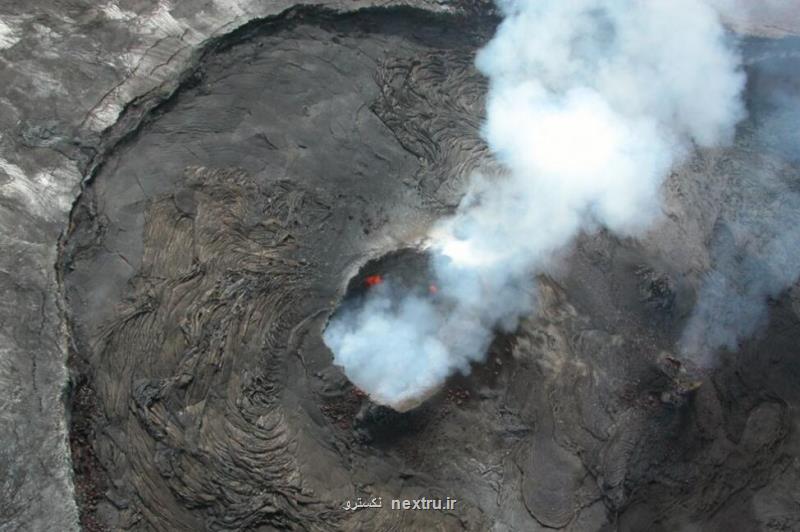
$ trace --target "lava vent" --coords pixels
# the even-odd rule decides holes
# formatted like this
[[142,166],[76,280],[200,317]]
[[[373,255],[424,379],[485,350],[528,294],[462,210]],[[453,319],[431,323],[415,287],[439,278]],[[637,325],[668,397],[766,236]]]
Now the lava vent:
[[[447,312],[448,303],[441,295],[434,281],[431,257],[427,252],[412,248],[404,248],[389,253],[366,263],[350,280],[342,300],[330,319],[323,336],[327,345],[334,352],[334,363],[341,367],[353,384],[365,392],[375,402],[401,412],[415,408],[438,391],[444,380],[435,369],[443,366],[437,358],[447,356],[446,341],[437,327]],[[365,355],[359,343],[367,341],[363,335],[370,335],[369,343],[374,344],[376,336],[381,338],[383,349]],[[425,338],[418,338],[419,330],[425,330],[430,334]],[[403,324],[415,323],[413,330],[406,329]]]

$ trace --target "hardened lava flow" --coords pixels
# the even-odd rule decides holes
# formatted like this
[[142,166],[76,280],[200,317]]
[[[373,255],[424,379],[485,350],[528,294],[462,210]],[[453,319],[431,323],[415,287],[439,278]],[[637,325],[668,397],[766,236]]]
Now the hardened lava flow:
[[[691,264],[701,264],[714,223],[697,182],[723,190],[727,179],[759,166],[760,156],[745,148],[753,139],[752,121],[742,125],[733,148],[703,152],[672,174],[665,188],[669,218],[655,234],[636,241],[603,233],[581,237],[564,255],[560,276],[540,276],[535,315],[524,316],[513,333],[496,337],[485,362],[454,376],[418,407],[402,413],[376,404],[348,381],[321,337],[332,316],[368,293],[398,279],[434,299],[438,288],[425,276],[426,254],[405,249],[458,204],[472,170],[493,165],[480,133],[487,82],[474,68],[474,54],[492,35],[498,20],[488,12],[465,18],[404,8],[371,9],[343,15],[316,8],[293,10],[230,34],[201,55],[180,89],[110,147],[74,208],[59,263],[68,308],[74,385],[70,435],[83,525],[94,530],[271,530],[275,529],[474,530],[608,530],[677,529],[697,522],[708,529],[751,528],[768,517],[791,528],[798,514],[784,503],[800,482],[790,449],[797,444],[791,412],[798,400],[796,351],[797,295],[793,292],[776,297],[767,330],[730,355],[724,370],[686,374],[668,362],[694,299]],[[342,501],[379,496],[388,499],[458,499],[456,511],[342,511]],[[743,48],[766,63],[783,50],[762,52],[756,39]]]

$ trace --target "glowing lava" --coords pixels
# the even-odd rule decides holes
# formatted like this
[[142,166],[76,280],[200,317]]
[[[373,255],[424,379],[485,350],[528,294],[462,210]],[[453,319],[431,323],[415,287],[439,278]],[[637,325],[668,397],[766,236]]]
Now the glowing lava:
[[380,275],[370,275],[365,278],[364,283],[367,287],[373,287],[382,283],[384,278]]

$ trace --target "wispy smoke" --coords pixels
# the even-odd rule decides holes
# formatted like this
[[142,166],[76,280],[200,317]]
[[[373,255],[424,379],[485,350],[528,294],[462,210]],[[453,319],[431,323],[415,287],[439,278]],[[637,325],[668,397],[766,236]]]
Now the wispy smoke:
[[768,43],[767,52],[780,58],[750,66],[749,94],[751,117],[745,128],[755,131],[742,136],[739,147],[751,161],[728,184],[726,197],[711,240],[711,269],[706,275],[698,294],[698,300],[681,339],[681,351],[701,363],[711,363],[714,352],[720,348],[736,350],[740,341],[760,329],[768,319],[768,298],[776,297],[800,277],[800,188],[796,166],[800,159],[800,54],[791,55],[780,49],[781,41]]
[[429,246],[439,291],[436,302],[422,296],[393,294],[391,286],[371,293],[362,307],[334,315],[323,337],[351,381],[379,402],[398,407],[435,389],[452,371],[469,371],[470,362],[483,359],[495,329],[513,330],[520,315],[533,311],[533,275],[547,268],[548,259],[581,231],[603,226],[622,234],[636,234],[660,214],[659,189],[666,172],[689,153],[693,145],[708,146],[731,141],[736,122],[744,115],[739,96],[744,83],[737,56],[728,46],[716,13],[700,0],[518,0],[499,3],[505,17],[492,41],[477,56],[476,65],[490,80],[484,136],[506,173],[500,176],[477,176],[454,216],[439,223],[431,232]]

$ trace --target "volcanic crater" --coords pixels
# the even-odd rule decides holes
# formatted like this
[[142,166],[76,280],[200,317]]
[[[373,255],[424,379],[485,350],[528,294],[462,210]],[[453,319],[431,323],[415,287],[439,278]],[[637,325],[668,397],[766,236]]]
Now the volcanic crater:
[[[789,454],[798,444],[790,414],[797,402],[796,289],[773,301],[769,330],[726,356],[723,369],[676,371],[670,354],[691,306],[697,270],[681,265],[702,262],[719,213],[708,212],[697,176],[717,187],[760,163],[759,155],[746,150],[753,121],[741,126],[734,148],[698,156],[670,177],[665,189],[671,216],[652,239],[621,239],[604,232],[581,236],[565,255],[561,273],[540,278],[536,314],[523,318],[516,333],[497,337],[484,364],[454,378],[420,407],[404,414],[372,404],[336,367],[320,335],[337,306],[363,294],[368,276],[424,271],[424,254],[405,249],[456,207],[472,171],[493,165],[480,133],[487,83],[473,67],[474,52],[488,40],[499,20],[490,11],[467,17],[402,8],[369,9],[342,15],[319,8],[299,8],[251,24],[208,44],[171,95],[154,94],[132,105],[114,128],[73,211],[59,261],[71,336],[71,444],[83,524],[87,529],[188,530],[360,529],[519,530],[673,530],[700,521],[715,529],[759,522],[765,512],[788,530],[799,518],[779,503],[800,486],[800,470]],[[388,498],[455,497],[457,512],[345,512],[341,502],[361,495]],[[753,64],[787,56],[753,38],[743,48]],[[787,39],[782,46],[796,54],[800,44]],[[677,261],[678,254],[696,254],[695,260]]]

